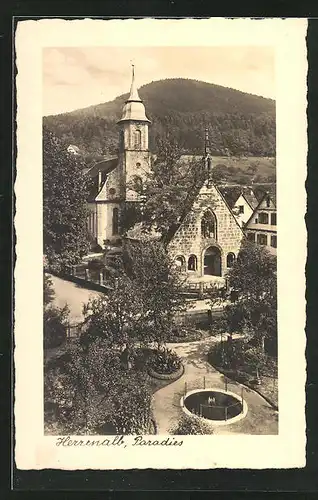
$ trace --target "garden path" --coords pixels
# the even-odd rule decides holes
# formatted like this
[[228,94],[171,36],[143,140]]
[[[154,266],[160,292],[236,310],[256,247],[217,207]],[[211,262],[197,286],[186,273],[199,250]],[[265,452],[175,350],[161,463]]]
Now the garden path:
[[89,299],[102,295],[102,293],[84,288],[74,283],[52,275],[50,275],[51,279],[52,279],[55,295],[53,302],[57,307],[63,307],[67,304],[70,310],[70,323],[76,324],[82,322],[84,318],[83,315],[83,305],[88,303]]
[[[182,377],[154,393],[152,403],[153,411],[159,434],[167,434],[172,426],[176,424],[183,412],[180,405],[180,400],[185,390],[185,382],[188,390],[203,388],[204,378],[206,387],[225,389],[225,377],[207,362],[207,353],[212,343],[220,341],[220,335],[199,341],[183,343],[170,343],[166,346],[172,349],[182,358],[185,370]],[[253,434],[272,435],[278,433],[278,414],[258,393],[244,386],[243,396],[248,406],[248,413],[243,419],[235,423],[219,427],[215,426],[213,430],[213,434]],[[241,397],[242,385],[234,381],[228,381],[228,389]]]

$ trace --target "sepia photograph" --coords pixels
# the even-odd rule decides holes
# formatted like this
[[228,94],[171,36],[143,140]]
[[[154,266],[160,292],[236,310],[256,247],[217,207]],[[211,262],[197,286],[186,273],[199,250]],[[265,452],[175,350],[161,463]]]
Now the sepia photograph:
[[279,468],[302,467],[305,463],[306,424],[305,419],[305,327],[306,191],[306,22],[298,19],[283,20],[219,19],[62,20],[52,19],[19,22],[16,33],[17,99],[16,255],[15,278],[15,457],[21,469],[148,469]]
[[79,434],[166,434],[171,435],[212,434],[277,434],[278,426],[276,249],[277,245],[275,88],[274,53],[270,47],[234,47],[44,48],[43,53],[43,215],[44,283],[44,409],[45,434]]

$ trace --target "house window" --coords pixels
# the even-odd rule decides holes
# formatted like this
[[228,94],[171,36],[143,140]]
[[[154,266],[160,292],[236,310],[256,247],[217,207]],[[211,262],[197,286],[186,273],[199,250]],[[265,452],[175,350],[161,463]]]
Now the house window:
[[277,218],[276,213],[272,213],[271,216],[271,225],[276,225],[277,221]]
[[201,222],[201,234],[203,238],[212,238],[217,239],[217,227],[216,218],[214,214],[209,209],[203,216]]
[[276,235],[272,235],[271,238],[271,245],[273,248],[277,248],[277,237]]
[[112,223],[112,233],[113,235],[117,235],[119,231],[119,223],[118,208],[114,208],[113,210]]
[[194,255],[190,255],[189,259],[188,260],[188,270],[191,271],[196,271],[197,269],[197,257]]
[[257,243],[261,245],[267,245],[267,235],[265,234],[258,234],[257,237]]
[[261,212],[263,213],[259,213],[258,222],[261,224],[268,224],[269,220],[269,218],[268,213]]
[[244,214],[244,207],[245,206],[241,205],[239,207],[239,214]]
[[251,242],[255,243],[255,233],[251,232],[247,234],[247,239]]
[[141,146],[141,132],[140,130],[136,130],[134,133],[134,147],[135,149],[139,149]]
[[233,267],[233,266],[235,262],[235,254],[231,252],[227,256],[227,267],[229,268]]
[[269,207],[270,207],[270,198],[271,197],[267,196],[266,201],[266,206]]

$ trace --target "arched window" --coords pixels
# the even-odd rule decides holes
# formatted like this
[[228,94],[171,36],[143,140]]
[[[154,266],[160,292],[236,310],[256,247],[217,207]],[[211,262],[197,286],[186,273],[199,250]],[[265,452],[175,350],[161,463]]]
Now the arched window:
[[141,131],[139,130],[135,130],[134,135],[134,147],[135,149],[139,149],[141,146]]
[[113,235],[117,235],[119,231],[119,219],[118,208],[113,208],[112,221],[112,231]]
[[228,252],[227,259],[227,267],[229,268],[233,267],[233,266],[235,262],[235,254],[231,252],[229,254]]
[[185,267],[185,260],[184,256],[177,256],[175,259],[175,264],[178,270],[179,269],[181,272]]
[[188,260],[188,270],[191,271],[196,271],[197,269],[197,257],[194,255],[190,255],[189,259]]
[[217,223],[215,215],[212,211],[208,210],[204,213],[204,214],[201,220],[201,234],[203,238],[212,238],[217,239]]

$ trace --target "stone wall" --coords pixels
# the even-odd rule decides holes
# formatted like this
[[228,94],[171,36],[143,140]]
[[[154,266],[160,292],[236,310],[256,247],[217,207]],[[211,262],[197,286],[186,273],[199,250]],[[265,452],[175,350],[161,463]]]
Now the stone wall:
[[[243,233],[239,225],[219,191],[213,186],[208,188],[204,187],[201,191],[192,209],[176,233],[173,239],[168,246],[170,254],[174,259],[178,256],[184,256],[186,266],[190,255],[195,255],[197,259],[197,271],[187,271],[188,276],[199,278],[204,275],[204,255],[207,248],[211,246],[215,246],[220,250],[221,256],[221,273],[223,277],[227,270],[226,259],[228,253],[232,252],[237,257],[241,244]],[[217,224],[216,238],[204,238],[201,234],[201,220],[204,213],[207,209],[211,209],[215,215]]]

